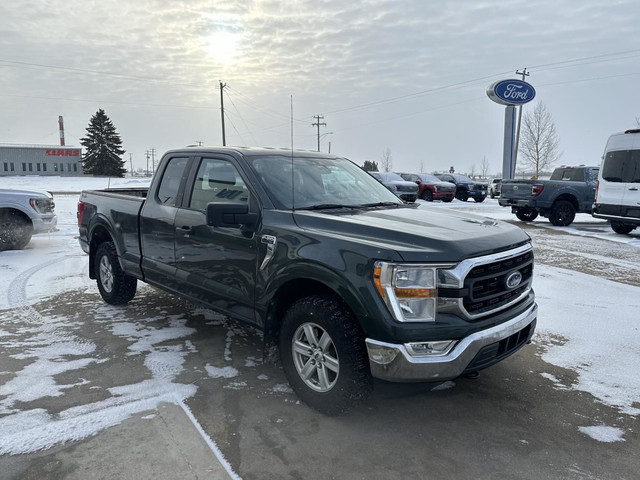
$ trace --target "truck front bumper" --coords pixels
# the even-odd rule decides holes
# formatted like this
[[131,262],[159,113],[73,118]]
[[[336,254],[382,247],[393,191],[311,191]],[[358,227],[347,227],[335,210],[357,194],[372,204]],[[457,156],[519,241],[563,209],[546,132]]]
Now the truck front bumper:
[[34,234],[51,232],[56,229],[57,223],[57,215],[53,214],[49,215],[44,215],[36,218],[32,218],[33,232]]
[[531,307],[513,319],[485,330],[474,333],[460,340],[447,355],[433,356],[424,356],[412,355],[404,344],[394,344],[367,339],[366,343],[372,376],[383,380],[400,382],[442,381],[456,378],[466,373],[480,370],[498,362],[514,353],[521,347],[530,341],[535,329],[537,314],[537,306],[535,302]]

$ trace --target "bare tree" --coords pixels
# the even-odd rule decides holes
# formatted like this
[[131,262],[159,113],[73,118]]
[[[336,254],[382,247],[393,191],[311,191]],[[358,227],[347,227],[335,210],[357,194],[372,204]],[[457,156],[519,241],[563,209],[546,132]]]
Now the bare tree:
[[471,168],[469,176],[473,179],[475,179],[476,173],[476,168],[475,164],[471,166]]
[[521,168],[525,169],[528,167],[533,170],[536,178],[538,177],[540,171],[547,169],[560,158],[561,154],[559,150],[559,141],[555,126],[551,116],[542,102],[538,102],[533,111],[527,112],[524,116],[522,126],[522,136],[519,149],[522,163]]
[[381,159],[381,165],[382,171],[386,172],[390,172],[392,169],[392,158],[391,151],[388,147],[383,151]]
[[486,180],[490,167],[489,162],[486,157],[486,154],[483,158],[481,166],[481,170],[482,178]]
[[636,122],[639,127],[640,127],[640,117],[636,117]]

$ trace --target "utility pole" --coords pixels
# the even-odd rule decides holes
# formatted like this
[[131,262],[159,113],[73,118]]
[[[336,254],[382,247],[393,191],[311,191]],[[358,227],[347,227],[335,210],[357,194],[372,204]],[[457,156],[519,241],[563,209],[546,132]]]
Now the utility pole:
[[133,177],[133,172],[132,157],[132,153],[129,153],[130,159],[130,167],[131,177]]
[[150,150],[152,161],[152,172],[154,175],[155,171],[155,156],[156,150],[155,148],[151,148]]
[[224,110],[224,108],[223,93],[224,89],[227,85],[226,83],[224,84],[220,81],[219,80],[220,90],[220,94],[221,114],[222,136],[222,142],[223,146],[226,146],[225,125]]
[[145,151],[146,161],[146,176],[149,176],[149,150],[147,150]]
[[[515,167],[517,164],[517,158],[519,147],[519,142],[521,122],[523,105],[521,103],[519,106],[519,112],[517,128],[515,144],[514,161],[514,173],[515,171]],[[525,67],[522,72],[517,70],[515,73],[522,76],[522,81],[525,81],[525,77],[530,76],[530,74]]]
[[316,123],[313,123],[312,126],[317,126],[317,151],[320,152],[320,126],[326,126],[327,124],[323,122],[321,124],[320,120],[325,118],[323,116],[317,115],[313,117],[316,118]]

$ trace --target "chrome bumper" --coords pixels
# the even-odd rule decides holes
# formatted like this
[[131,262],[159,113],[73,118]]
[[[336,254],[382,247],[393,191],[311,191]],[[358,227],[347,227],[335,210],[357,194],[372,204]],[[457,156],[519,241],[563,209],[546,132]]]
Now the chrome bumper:
[[[384,380],[399,382],[441,381],[456,378],[463,374],[469,365],[483,348],[507,338],[519,332],[537,320],[537,306],[535,302],[529,309],[511,320],[491,328],[470,335],[460,340],[448,354],[440,356],[412,356],[403,344],[394,344],[368,339],[366,341],[371,372],[374,377]],[[494,362],[498,361],[516,351],[518,347]]]

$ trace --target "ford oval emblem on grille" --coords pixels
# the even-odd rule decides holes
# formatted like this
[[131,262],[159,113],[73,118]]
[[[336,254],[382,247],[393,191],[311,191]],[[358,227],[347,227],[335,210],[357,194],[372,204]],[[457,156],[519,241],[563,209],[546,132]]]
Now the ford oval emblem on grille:
[[519,286],[522,280],[522,275],[519,271],[515,271],[510,274],[506,277],[505,283],[507,288],[511,290],[514,289]]
[[513,185],[513,190],[518,190],[518,186],[516,184],[514,187]]

